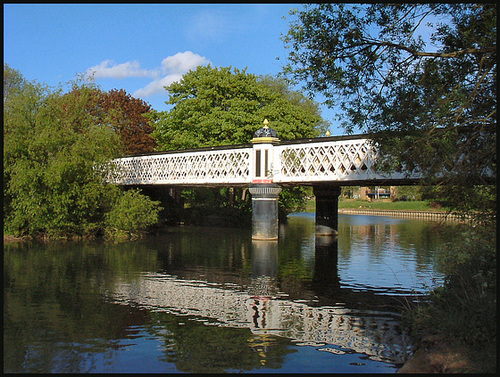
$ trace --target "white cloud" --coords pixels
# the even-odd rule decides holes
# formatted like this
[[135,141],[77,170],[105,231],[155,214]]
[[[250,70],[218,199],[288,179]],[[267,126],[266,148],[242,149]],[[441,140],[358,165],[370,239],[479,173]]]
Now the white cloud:
[[182,78],[182,74],[171,74],[159,79],[153,81],[147,85],[143,88],[139,89],[133,93],[133,97],[145,98],[150,97],[155,94],[164,91],[164,87],[169,85],[176,81],[178,81]]
[[182,53],[178,53],[172,56],[170,56],[164,59],[161,64],[162,66],[163,73],[176,74],[182,73],[183,74],[201,65],[205,65],[209,63],[207,59],[190,51],[187,51]]
[[154,70],[149,70],[141,69],[139,61],[125,62],[127,63],[117,64],[111,60],[106,60],[101,63],[88,69],[86,72],[86,76],[92,76],[96,79],[103,78],[111,78],[122,79],[130,77],[157,77],[158,72]]
[[180,80],[184,74],[192,70],[201,65],[211,64],[209,60],[190,51],[175,54],[164,59],[161,64],[163,77],[156,79],[144,87],[136,91],[133,95],[137,97],[145,98],[161,92],[165,90],[164,87]]
[[190,51],[186,51],[169,56],[162,60],[160,68],[150,69],[142,69],[138,61],[134,61],[117,64],[111,60],[106,60],[96,66],[89,68],[86,72],[86,76],[96,79],[106,78],[123,79],[133,77],[150,77],[154,80],[144,87],[137,90],[132,94],[136,97],[146,98],[160,92],[165,91],[164,87],[169,85],[176,81],[179,81],[185,73],[201,65],[206,65],[211,63],[207,58],[194,53]]

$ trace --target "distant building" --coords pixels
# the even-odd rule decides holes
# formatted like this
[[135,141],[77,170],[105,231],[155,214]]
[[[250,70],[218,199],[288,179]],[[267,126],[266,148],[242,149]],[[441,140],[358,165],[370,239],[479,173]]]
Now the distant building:
[[395,200],[397,197],[397,187],[391,185],[389,189],[376,186],[374,187],[361,187],[357,190],[352,190],[351,194],[353,199],[370,200],[379,200],[386,199]]

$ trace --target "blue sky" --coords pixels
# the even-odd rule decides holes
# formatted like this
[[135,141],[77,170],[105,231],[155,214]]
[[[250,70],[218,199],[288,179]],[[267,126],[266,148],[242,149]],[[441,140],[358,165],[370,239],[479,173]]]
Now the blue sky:
[[[144,100],[160,111],[167,110],[168,92],[162,87],[180,78],[183,74],[199,65],[210,64],[219,67],[247,68],[248,73],[275,75],[280,72],[288,54],[279,36],[287,32],[290,17],[287,12],[301,4],[270,4],[4,4],[4,62],[20,72],[27,79],[54,86],[71,81],[79,74],[94,72],[94,80],[103,90],[124,89],[133,96]],[[332,135],[340,135],[344,131],[334,121],[335,111],[322,106],[324,118],[332,123],[331,130]]]

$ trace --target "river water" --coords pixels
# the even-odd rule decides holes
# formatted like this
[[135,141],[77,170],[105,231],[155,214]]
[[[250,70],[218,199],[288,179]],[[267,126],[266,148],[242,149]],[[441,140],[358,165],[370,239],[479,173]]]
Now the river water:
[[288,223],[280,226],[280,237],[278,242],[252,241],[250,230],[207,227],[170,227],[166,233],[133,242],[115,244],[100,242],[13,243],[4,245],[4,372],[53,373],[214,373],[235,372],[258,373],[394,373],[414,349],[400,324],[400,312],[404,304],[443,282],[435,252],[447,239],[447,234],[433,222],[372,216],[339,215],[339,238],[318,237],[314,236],[314,214],[296,214],[289,217]]

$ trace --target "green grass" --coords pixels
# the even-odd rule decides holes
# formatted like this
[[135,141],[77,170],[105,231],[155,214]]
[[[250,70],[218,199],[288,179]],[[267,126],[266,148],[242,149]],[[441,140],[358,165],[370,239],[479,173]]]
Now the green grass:
[[369,209],[392,210],[406,210],[423,211],[432,210],[430,202],[426,201],[399,201],[395,202],[385,201],[375,201],[371,202],[364,200],[339,200],[339,208],[360,208]]
[[[376,201],[370,202],[366,200],[342,199],[339,202],[339,209],[368,209],[385,210],[418,211],[444,211],[444,209],[436,209],[431,206],[431,202],[425,201],[399,201],[395,202],[385,201]],[[306,203],[306,212],[315,212],[315,199],[312,199]]]

